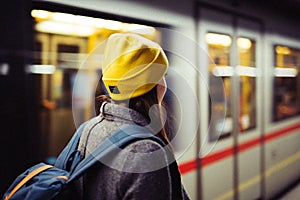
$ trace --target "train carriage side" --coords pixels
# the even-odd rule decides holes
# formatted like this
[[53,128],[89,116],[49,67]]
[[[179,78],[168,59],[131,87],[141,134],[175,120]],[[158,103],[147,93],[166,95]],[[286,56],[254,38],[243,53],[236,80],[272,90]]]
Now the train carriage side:
[[[293,29],[293,25],[287,25],[281,15],[274,18],[274,14],[267,13],[257,11],[255,7],[244,10],[218,7],[200,3],[198,19],[198,39],[201,47],[205,48],[211,60],[205,60],[206,54],[199,58],[200,66],[208,66],[204,70],[208,75],[207,79],[215,80],[217,76],[222,78],[224,85],[224,91],[226,99],[225,110],[226,108],[225,120],[218,122],[223,124],[223,131],[217,130],[219,124],[211,124],[206,120],[210,118],[209,112],[218,112],[225,107],[218,106],[218,101],[206,103],[207,112],[201,113],[201,144],[207,140],[215,147],[208,155],[201,157],[201,182],[203,199],[270,199],[274,198],[290,185],[299,179],[298,171],[299,167],[299,160],[298,156],[299,148],[299,109],[298,105],[299,87],[298,76],[299,64],[299,38]],[[213,81],[208,81],[211,88],[209,95],[213,96]],[[214,143],[207,134],[217,138],[218,142]],[[200,101],[206,101],[207,96]],[[281,102],[288,99],[285,104]],[[201,94],[205,94],[203,88]]]
[[266,37],[266,51],[269,56],[268,64],[269,68],[267,72],[265,89],[272,92],[266,93],[266,99],[269,99],[271,103],[266,105],[265,112],[266,112],[265,123],[266,125],[264,139],[265,148],[264,153],[265,160],[264,167],[266,197],[271,198],[275,196],[295,182],[299,180],[299,176],[300,162],[299,157],[300,147],[299,143],[300,133],[299,124],[300,120],[299,115],[299,96],[300,92],[299,87],[299,76],[300,58],[299,39],[288,37],[290,36],[274,33]]
[[[201,158],[201,165],[203,193],[203,199],[231,199],[236,198],[247,199],[247,197],[255,198],[259,198],[261,194],[260,185],[261,179],[260,175],[261,171],[261,147],[259,142],[261,135],[260,125],[261,113],[261,104],[259,101],[261,98],[261,77],[257,76],[261,68],[262,59],[261,54],[261,35],[260,30],[261,22],[254,18],[250,18],[206,8],[200,7],[199,26],[199,36],[200,43],[208,52],[210,61],[200,58],[200,66],[208,66],[207,68],[209,87],[209,96],[211,100],[206,112],[200,117],[203,119],[210,117],[211,123],[202,123],[202,128],[206,126],[209,131],[202,131],[201,136],[202,142],[212,146],[211,152]],[[213,114],[208,117],[208,113],[219,113],[223,111],[223,118],[213,118]],[[219,78],[223,84],[223,91],[217,88],[221,86],[215,84]],[[224,99],[217,98],[215,97],[224,95]],[[212,187],[213,184],[218,187]]]

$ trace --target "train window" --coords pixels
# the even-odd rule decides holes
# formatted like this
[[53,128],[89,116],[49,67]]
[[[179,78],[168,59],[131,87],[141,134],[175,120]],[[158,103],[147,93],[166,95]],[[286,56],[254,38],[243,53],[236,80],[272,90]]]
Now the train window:
[[274,46],[275,60],[274,78],[273,105],[273,121],[276,121],[285,119],[300,114],[300,76],[298,75],[298,71],[300,68],[300,50],[292,48],[285,46],[278,45]]
[[[212,62],[209,63],[209,86],[210,96],[218,97],[219,96],[223,96],[223,90],[220,86],[215,84],[213,80],[215,76],[221,76],[224,84],[225,94],[227,100],[225,106],[222,98],[214,98],[214,101],[210,101],[210,112],[221,113],[226,111],[225,126],[218,124],[218,119],[211,119],[211,126],[209,134],[209,141],[217,140],[220,136],[220,138],[230,135],[232,130],[232,124],[230,98],[230,76],[232,75],[233,69],[230,63],[230,49],[232,41],[232,38],[228,35],[213,33],[207,33],[205,38],[208,45],[208,53],[210,58]],[[213,117],[210,114],[209,118]]]
[[[210,111],[213,112],[220,113],[226,111],[225,124],[221,125],[217,123],[221,120],[215,119],[211,119],[210,139],[212,141],[230,135],[233,129],[233,122],[231,110],[231,98],[233,98],[230,93],[231,85],[231,78],[235,69],[240,76],[240,93],[239,102],[240,100],[239,129],[241,133],[242,133],[256,126],[256,77],[256,69],[255,71],[256,62],[255,53],[256,45],[255,41],[248,38],[238,37],[236,42],[238,50],[238,65],[233,67],[230,63],[230,50],[232,43],[232,38],[228,35],[212,33],[207,33],[206,37],[206,41],[208,45],[208,52],[212,61],[209,65],[209,73],[210,79],[209,84],[211,96],[214,96],[214,102],[210,102]],[[215,97],[222,96],[224,91],[218,85],[214,85],[213,77],[216,76],[223,79],[226,101],[224,103],[221,97],[219,102]]]
[[[54,90],[56,105],[57,108],[70,107],[72,106],[72,80],[74,76],[76,76],[77,71],[74,66],[74,61],[78,60],[77,56],[79,53],[80,49],[78,45],[62,44],[57,44],[57,54],[58,52],[57,64],[58,68],[56,72],[57,74],[56,78],[61,80],[56,80],[53,84],[55,85]],[[63,55],[67,55],[65,54],[69,54],[73,55],[71,61],[64,59]]]
[[239,129],[241,133],[252,128],[256,126],[256,86],[256,72],[255,68],[256,64],[255,53],[255,41],[251,40],[247,38],[239,37],[237,40],[237,44],[239,56],[238,69],[237,69],[240,76],[240,106]]

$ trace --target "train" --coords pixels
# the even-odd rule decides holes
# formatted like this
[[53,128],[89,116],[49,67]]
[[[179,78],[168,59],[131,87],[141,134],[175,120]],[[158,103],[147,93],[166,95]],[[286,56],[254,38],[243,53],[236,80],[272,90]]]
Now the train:
[[[300,179],[300,73],[300,29],[297,19],[300,4],[293,1],[278,2],[264,1],[207,0],[195,1],[148,0],[142,1],[104,1],[32,0],[25,15],[32,20],[31,33],[27,35],[33,45],[25,56],[29,61],[24,67],[25,73],[30,75],[35,91],[34,96],[29,98],[35,102],[35,121],[29,121],[36,129],[37,158],[50,162],[58,155],[80,124],[96,115],[94,97],[104,92],[99,83],[101,76],[101,62],[105,41],[112,33],[129,32],[140,34],[160,44],[167,54],[170,64],[166,77],[168,88],[165,101],[169,110],[171,129],[175,137],[171,140],[182,177],[183,184],[191,199],[206,200],[239,199],[244,200],[275,199]],[[0,66],[1,77],[9,76],[10,70],[8,62],[2,62]]]

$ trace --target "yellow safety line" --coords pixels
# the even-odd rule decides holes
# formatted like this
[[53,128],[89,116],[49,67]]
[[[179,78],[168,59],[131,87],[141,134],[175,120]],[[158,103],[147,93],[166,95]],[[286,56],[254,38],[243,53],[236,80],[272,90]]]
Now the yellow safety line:
[[[266,178],[270,176],[276,172],[283,169],[288,166],[292,164],[300,159],[300,151],[298,151],[298,152],[292,155],[273,166],[268,169],[264,174]],[[250,179],[240,184],[239,185],[239,191],[243,191],[259,182],[261,177],[261,175],[256,175]],[[229,198],[233,196],[234,192],[233,188],[225,193],[222,194],[216,197],[215,200],[224,200]]]
[[289,157],[281,162],[268,169],[265,174],[267,178],[269,176],[277,171],[278,171],[288,166],[289,165],[290,165],[300,159],[300,151],[298,151],[298,152]]

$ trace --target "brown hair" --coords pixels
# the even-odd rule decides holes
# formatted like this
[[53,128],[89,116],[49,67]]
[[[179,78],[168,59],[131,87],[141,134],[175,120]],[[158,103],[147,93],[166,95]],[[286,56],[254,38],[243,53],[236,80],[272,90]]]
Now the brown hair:
[[[152,122],[151,121],[149,114],[149,110],[153,105],[158,104],[157,91],[157,86],[154,87],[154,88],[145,94],[131,99],[126,101],[115,101],[115,103],[119,104],[123,103],[127,104],[128,102],[128,107],[138,112],[144,116],[148,123]],[[167,111],[167,115],[166,124],[161,124],[163,123],[161,111],[162,110],[158,109],[153,113],[156,116],[151,118],[156,121],[153,123],[161,123],[159,124],[162,128],[159,133],[156,134],[159,138],[163,140],[166,144],[170,144],[171,135],[169,127],[168,113]],[[104,95],[100,95],[95,97],[95,104],[96,114],[99,115],[100,113],[100,108],[103,102],[107,101],[108,102],[113,102],[108,96]],[[167,110],[167,107],[166,107],[164,102],[162,102],[162,106]]]

